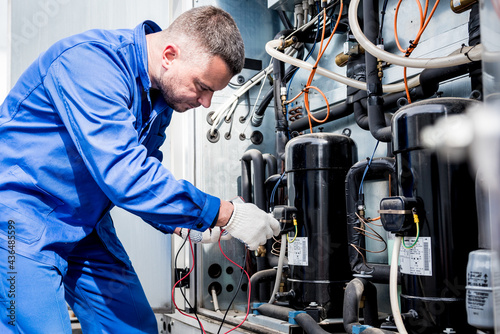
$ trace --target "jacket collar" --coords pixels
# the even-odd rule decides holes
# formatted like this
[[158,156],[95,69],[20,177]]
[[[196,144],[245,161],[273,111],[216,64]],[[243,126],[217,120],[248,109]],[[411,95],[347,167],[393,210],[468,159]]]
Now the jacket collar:
[[145,36],[150,33],[158,32],[162,30],[157,24],[152,21],[147,20],[138,25],[134,30],[134,40],[137,47],[137,55],[139,74],[141,82],[146,92],[151,88],[151,83],[148,72],[148,58],[146,38]]

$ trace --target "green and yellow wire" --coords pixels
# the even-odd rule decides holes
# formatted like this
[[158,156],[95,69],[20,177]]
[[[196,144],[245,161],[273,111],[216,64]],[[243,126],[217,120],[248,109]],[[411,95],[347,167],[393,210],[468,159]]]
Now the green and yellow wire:
[[417,243],[419,238],[419,231],[420,233],[419,226],[419,218],[416,212],[416,209],[414,208],[413,207],[412,211],[414,222],[416,225],[416,237],[412,245],[410,246],[406,246],[404,240],[404,236],[402,239],[402,243],[404,248],[409,249],[413,248]]
[[295,229],[295,234],[292,240],[290,241],[288,234],[287,235],[287,239],[289,244],[293,243],[294,242],[296,238],[298,233],[298,229],[297,225],[298,225],[295,215],[293,215],[292,219]]

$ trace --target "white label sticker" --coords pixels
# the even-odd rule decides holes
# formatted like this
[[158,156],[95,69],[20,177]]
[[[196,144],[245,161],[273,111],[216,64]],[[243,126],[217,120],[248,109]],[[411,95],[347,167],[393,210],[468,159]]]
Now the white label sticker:
[[292,243],[288,242],[288,264],[292,265],[303,266],[308,266],[308,241],[307,237],[297,237]]
[[[405,274],[424,276],[432,276],[432,262],[431,239],[430,237],[420,237],[415,246],[409,249],[405,248],[401,244],[400,253],[400,262],[401,272]],[[405,245],[410,246],[415,242],[416,237],[404,237],[404,241]]]

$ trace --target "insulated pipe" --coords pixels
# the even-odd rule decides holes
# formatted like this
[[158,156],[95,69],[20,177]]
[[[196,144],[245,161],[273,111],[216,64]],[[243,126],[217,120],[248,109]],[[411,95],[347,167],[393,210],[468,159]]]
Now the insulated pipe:
[[444,68],[428,69],[422,71],[420,75],[421,83],[421,88],[425,96],[431,96],[436,92],[439,87],[439,83],[459,76],[468,73],[470,64],[462,64],[458,65]]
[[407,332],[403,322],[399,306],[398,291],[397,292],[398,282],[398,267],[399,257],[401,242],[402,237],[396,236],[394,240],[392,256],[391,264],[390,269],[390,282],[389,286],[390,294],[390,302],[393,318],[399,333],[400,334],[407,334]]
[[[266,52],[274,58],[309,71],[313,69],[314,64],[309,63],[287,55],[275,49],[282,46],[282,40],[273,40],[268,42],[267,41],[265,48]],[[318,74],[349,86],[367,91],[366,83],[351,79],[321,67],[317,67],[316,72]],[[383,85],[383,91],[387,93],[393,93],[406,90],[405,89],[404,83],[397,83],[395,84]],[[413,78],[408,81],[408,86],[411,88],[415,87],[419,85],[419,78],[417,77]]]
[[274,175],[277,173],[277,161],[275,157],[273,155],[269,154],[265,153],[267,154],[263,154],[263,157],[265,164],[266,169],[265,167],[267,177]]
[[[264,162],[262,153],[254,148],[244,153],[241,159],[242,172],[241,177],[241,192],[243,199],[247,202],[253,203],[263,210],[266,210],[266,200],[264,188]],[[254,170],[254,176],[253,195],[252,197],[251,162],[253,162]]]
[[[273,88],[274,94],[275,125],[275,150],[278,162],[278,167],[281,171],[284,160],[284,156],[285,146],[288,140],[287,131],[287,123],[284,117],[284,112],[282,102],[281,100],[282,90],[286,89],[286,83],[284,79],[285,72],[284,67],[284,63],[275,58],[272,60],[273,66],[273,72],[274,84]],[[293,32],[292,30],[283,30],[275,36],[276,40]],[[281,50],[276,52],[284,54]]]
[[[295,318],[295,320],[300,327],[308,334],[331,334],[324,330],[309,314],[305,313],[299,313]],[[369,327],[362,330],[362,334],[395,334],[395,332],[384,330],[377,328]]]
[[353,105],[354,114],[356,122],[357,125],[364,130],[369,130],[368,116],[366,112],[366,108],[362,105],[361,101],[355,101]]
[[361,325],[359,321],[359,312],[361,300],[363,296],[365,297],[363,311],[364,324],[377,327],[379,325],[377,299],[377,291],[374,284],[364,279],[356,278],[348,283],[345,290],[343,310],[343,321],[344,327],[347,333],[352,333],[354,326]]
[[329,334],[329,332],[328,332],[322,328],[321,327],[309,314],[305,313],[299,313],[295,318],[295,320],[300,327],[308,334]]
[[[355,227],[360,227],[361,224],[356,215],[359,198],[359,190],[362,177],[369,160],[362,160],[352,166],[346,176],[345,185],[347,224],[348,224],[347,233],[348,244],[360,247],[364,247],[364,240],[359,232],[356,231]],[[349,262],[353,273],[360,274],[369,274],[374,282],[387,283],[389,278],[389,266],[381,264],[371,264],[367,265],[360,254],[351,245],[348,249]],[[371,180],[387,180],[391,175],[391,182],[390,187],[391,191],[391,195],[395,195],[397,191],[397,185],[395,159],[385,157],[372,159],[369,170],[365,176],[364,181]]]
[[275,279],[276,275],[277,272],[275,268],[271,268],[273,269],[268,269],[259,271],[253,274],[250,279],[251,293],[251,294],[250,298],[251,302],[255,302],[259,300],[260,290],[260,283],[263,282],[271,281],[271,280]]
[[[375,139],[384,142],[390,142],[392,138],[391,129],[390,125],[387,125],[383,107],[384,101],[382,97],[382,84],[378,76],[377,59],[369,53],[365,53],[366,74],[367,92],[367,105],[368,123],[370,132]],[[378,0],[363,0],[363,21],[366,37],[370,42],[375,43],[378,37],[379,24],[378,11]]]
[[[357,125],[361,128],[365,130],[369,130],[367,113],[366,110],[366,92],[362,90],[356,89],[352,87],[347,87],[347,96],[346,103],[352,104],[351,108],[355,116],[355,120]],[[361,54],[354,56],[349,57],[346,66],[346,73],[348,77],[353,78],[360,81],[366,81],[366,71],[365,54],[361,53]],[[363,101],[364,103],[360,102]]]
[[[472,5],[469,15],[468,29],[468,33],[469,37],[468,42],[469,45],[475,45],[481,42],[480,26],[479,3],[476,3]],[[470,64],[469,63],[469,68],[471,83],[471,91],[478,91],[483,95],[482,82],[482,66],[481,62],[475,62]]]
[[290,311],[295,311],[295,309],[290,308],[276,305],[268,304],[261,304],[257,309],[257,311],[263,315],[285,321],[288,321],[288,315]]
[[379,48],[374,44],[363,34],[358,21],[357,13],[360,0],[352,0],[349,6],[348,16],[350,28],[352,33],[358,42],[365,50],[365,51],[382,60],[392,64],[406,67],[419,68],[437,68],[446,67],[468,63],[472,61],[477,61],[481,59],[481,53],[482,47],[480,44],[473,47],[465,47],[460,50],[458,54],[453,54],[445,57],[427,58],[411,58],[395,55]]
[[286,234],[282,234],[281,239],[281,243],[279,259],[275,283],[269,304],[273,304],[276,299],[276,295],[280,286],[283,267],[284,262],[287,243],[286,237],[287,235]]

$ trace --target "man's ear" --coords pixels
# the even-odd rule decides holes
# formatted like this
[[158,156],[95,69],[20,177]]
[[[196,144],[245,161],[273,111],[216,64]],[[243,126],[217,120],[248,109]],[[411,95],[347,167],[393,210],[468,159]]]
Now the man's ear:
[[178,46],[174,44],[167,44],[164,49],[162,53],[162,68],[163,66],[166,70],[167,69],[172,66],[173,61],[179,57],[180,50]]

